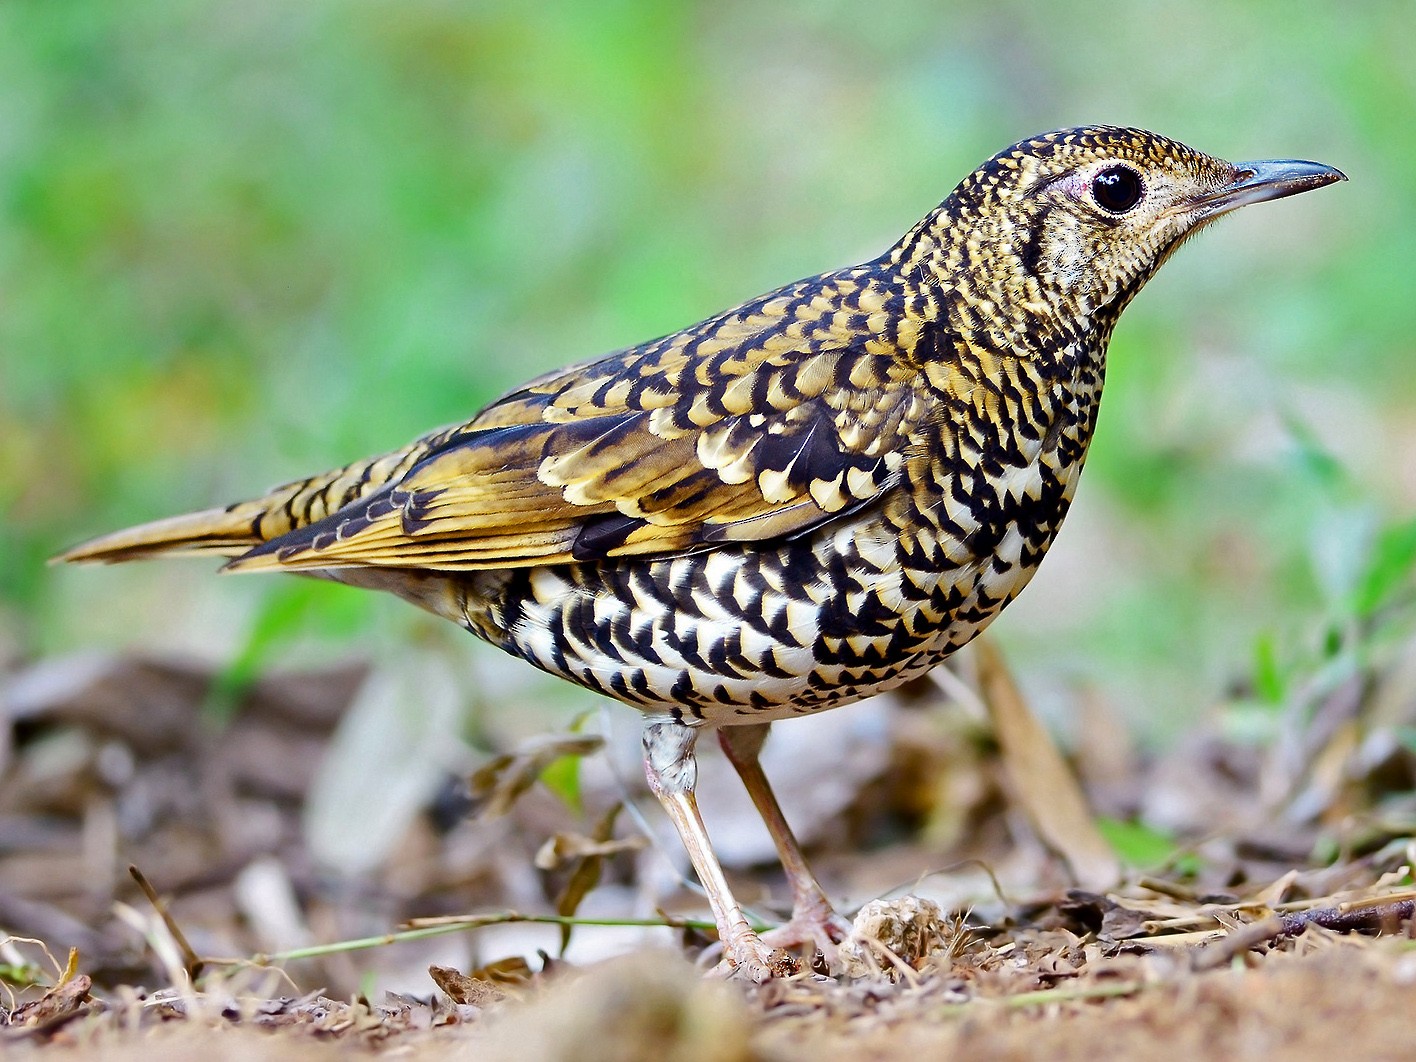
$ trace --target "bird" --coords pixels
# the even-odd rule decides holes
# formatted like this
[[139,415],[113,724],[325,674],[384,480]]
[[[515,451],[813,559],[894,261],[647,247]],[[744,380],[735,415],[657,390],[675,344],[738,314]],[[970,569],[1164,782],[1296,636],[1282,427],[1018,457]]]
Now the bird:
[[[398,595],[542,669],[642,711],[645,776],[681,837],[711,907],[722,949],[720,973],[761,981],[800,969],[792,949],[831,949],[849,931],[810,870],[758,760],[771,724],[855,702],[925,674],[979,634],[1027,585],[1055,537],[1073,499],[1098,413],[1108,344],[1121,311],[1185,239],[1231,210],[1346,180],[1341,170],[1298,159],[1230,163],[1148,130],[1100,125],[1057,130],[1022,140],[986,160],[884,254],[862,264],[790,283],[672,334],[545,374],[503,395],[465,422],[428,433],[405,447],[286,484],[249,500],[115,531],[69,550],[57,562],[118,562],[168,555],[219,555],[230,572],[293,572]],[[728,884],[697,806],[695,742],[713,730],[771,833],[792,894],[792,915],[774,930],[755,931]]]

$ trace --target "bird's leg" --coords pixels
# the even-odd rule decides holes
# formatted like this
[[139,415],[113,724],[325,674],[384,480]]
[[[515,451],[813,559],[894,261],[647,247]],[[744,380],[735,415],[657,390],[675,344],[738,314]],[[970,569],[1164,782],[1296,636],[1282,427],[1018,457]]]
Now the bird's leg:
[[723,950],[723,974],[735,973],[760,981],[797,972],[794,960],[783,951],[766,944],[750,926],[743,911],[732,894],[709,839],[693,793],[698,773],[693,749],[698,734],[693,728],[671,721],[648,722],[643,735],[644,760],[649,785],[675,825],[712,908]]
[[770,723],[723,727],[718,731],[719,741],[728,759],[737,771],[771,836],[783,866],[792,894],[792,913],[788,923],[763,935],[763,940],[771,945],[784,948],[813,943],[829,961],[834,961],[836,946],[850,933],[850,926],[834,912],[824,892],[812,873],[780,807],[760,764],[760,753],[767,736]]

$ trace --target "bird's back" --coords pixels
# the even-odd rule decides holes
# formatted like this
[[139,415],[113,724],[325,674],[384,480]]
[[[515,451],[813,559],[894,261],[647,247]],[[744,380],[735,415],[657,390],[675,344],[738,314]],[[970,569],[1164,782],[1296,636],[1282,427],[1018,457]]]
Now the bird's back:
[[790,284],[677,333],[533,380],[459,425],[430,434],[400,450],[278,488],[258,499],[108,535],[66,554],[68,560],[124,560],[164,553],[217,553],[231,558],[228,569],[296,571],[389,591],[453,620],[548,670],[649,709],[722,722],[814,710],[877,692],[931,666],[980,631],[1026,584],[1053,539],[1071,500],[1095,420],[1105,345],[1128,292],[1099,310],[1043,283],[1036,206],[1012,187],[1032,158],[1024,148],[1072,149],[1063,140],[1029,142],[987,163],[879,260]]
[[938,297],[918,289],[900,244],[892,256],[790,285],[673,335],[541,377],[509,393],[465,423],[427,435],[402,449],[285,485],[251,501],[129,529],[78,547],[65,560],[126,560],[168,552],[229,555],[232,570],[290,570],[394,592],[547,669],[646,709],[721,723],[811,711],[876,693],[930,667],[982,629],[1029,579],[1067,510],[1089,435],[1100,381],[1100,347],[1077,341],[1059,365],[976,350],[938,316]]

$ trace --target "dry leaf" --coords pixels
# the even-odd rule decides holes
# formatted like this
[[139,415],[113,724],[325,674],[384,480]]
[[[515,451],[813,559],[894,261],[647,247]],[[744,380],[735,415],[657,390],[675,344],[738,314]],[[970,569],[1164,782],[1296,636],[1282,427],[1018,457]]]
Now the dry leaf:
[[[556,908],[559,915],[570,918],[574,915],[583,899],[600,882],[605,853],[592,851],[580,857],[579,862],[557,899]],[[623,805],[617,802],[598,821],[592,833],[591,844],[603,846],[611,841],[615,822]],[[563,956],[570,941],[572,925],[566,924],[561,926],[560,947]]]
[[66,973],[65,979],[45,993],[41,998],[22,1005],[11,1014],[8,1024],[14,1027],[37,1028],[49,1028],[69,1018],[78,1016],[89,1001],[89,993],[92,987],[91,978],[86,975],[70,975]]
[[585,756],[597,752],[604,744],[602,737],[591,735],[568,734],[542,736],[525,743],[516,752],[497,756],[475,772],[469,780],[471,794],[476,806],[474,814],[484,818],[494,818],[506,813],[520,796],[532,786],[550,763],[564,756]]
[[647,844],[646,839],[640,836],[598,841],[573,833],[557,833],[547,840],[537,852],[534,862],[538,869],[552,871],[573,860],[589,857],[608,857],[622,852],[642,849]]
[[1098,889],[1109,887],[1121,878],[1118,859],[1097,828],[1080,786],[1045,728],[1037,721],[1015,684],[999,651],[987,637],[973,642],[981,693],[993,722],[1014,794],[1043,843],[1062,857],[1077,882],[1084,887]]
[[481,1007],[504,1000],[508,993],[489,980],[469,976],[451,967],[431,965],[427,971],[439,989],[455,1003]]

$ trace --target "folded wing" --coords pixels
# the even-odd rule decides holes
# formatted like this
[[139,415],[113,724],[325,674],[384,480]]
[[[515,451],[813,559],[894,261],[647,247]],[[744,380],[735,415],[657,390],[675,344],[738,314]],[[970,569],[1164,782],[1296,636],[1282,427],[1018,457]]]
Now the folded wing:
[[382,487],[309,524],[274,538],[232,561],[232,570],[381,566],[458,570],[681,553],[727,542],[760,541],[798,534],[877,498],[898,475],[911,423],[918,415],[907,366],[823,309],[833,298],[821,286],[856,282],[842,275],[797,285],[674,336],[541,378],[501,398],[472,421],[420,441],[416,461]]

